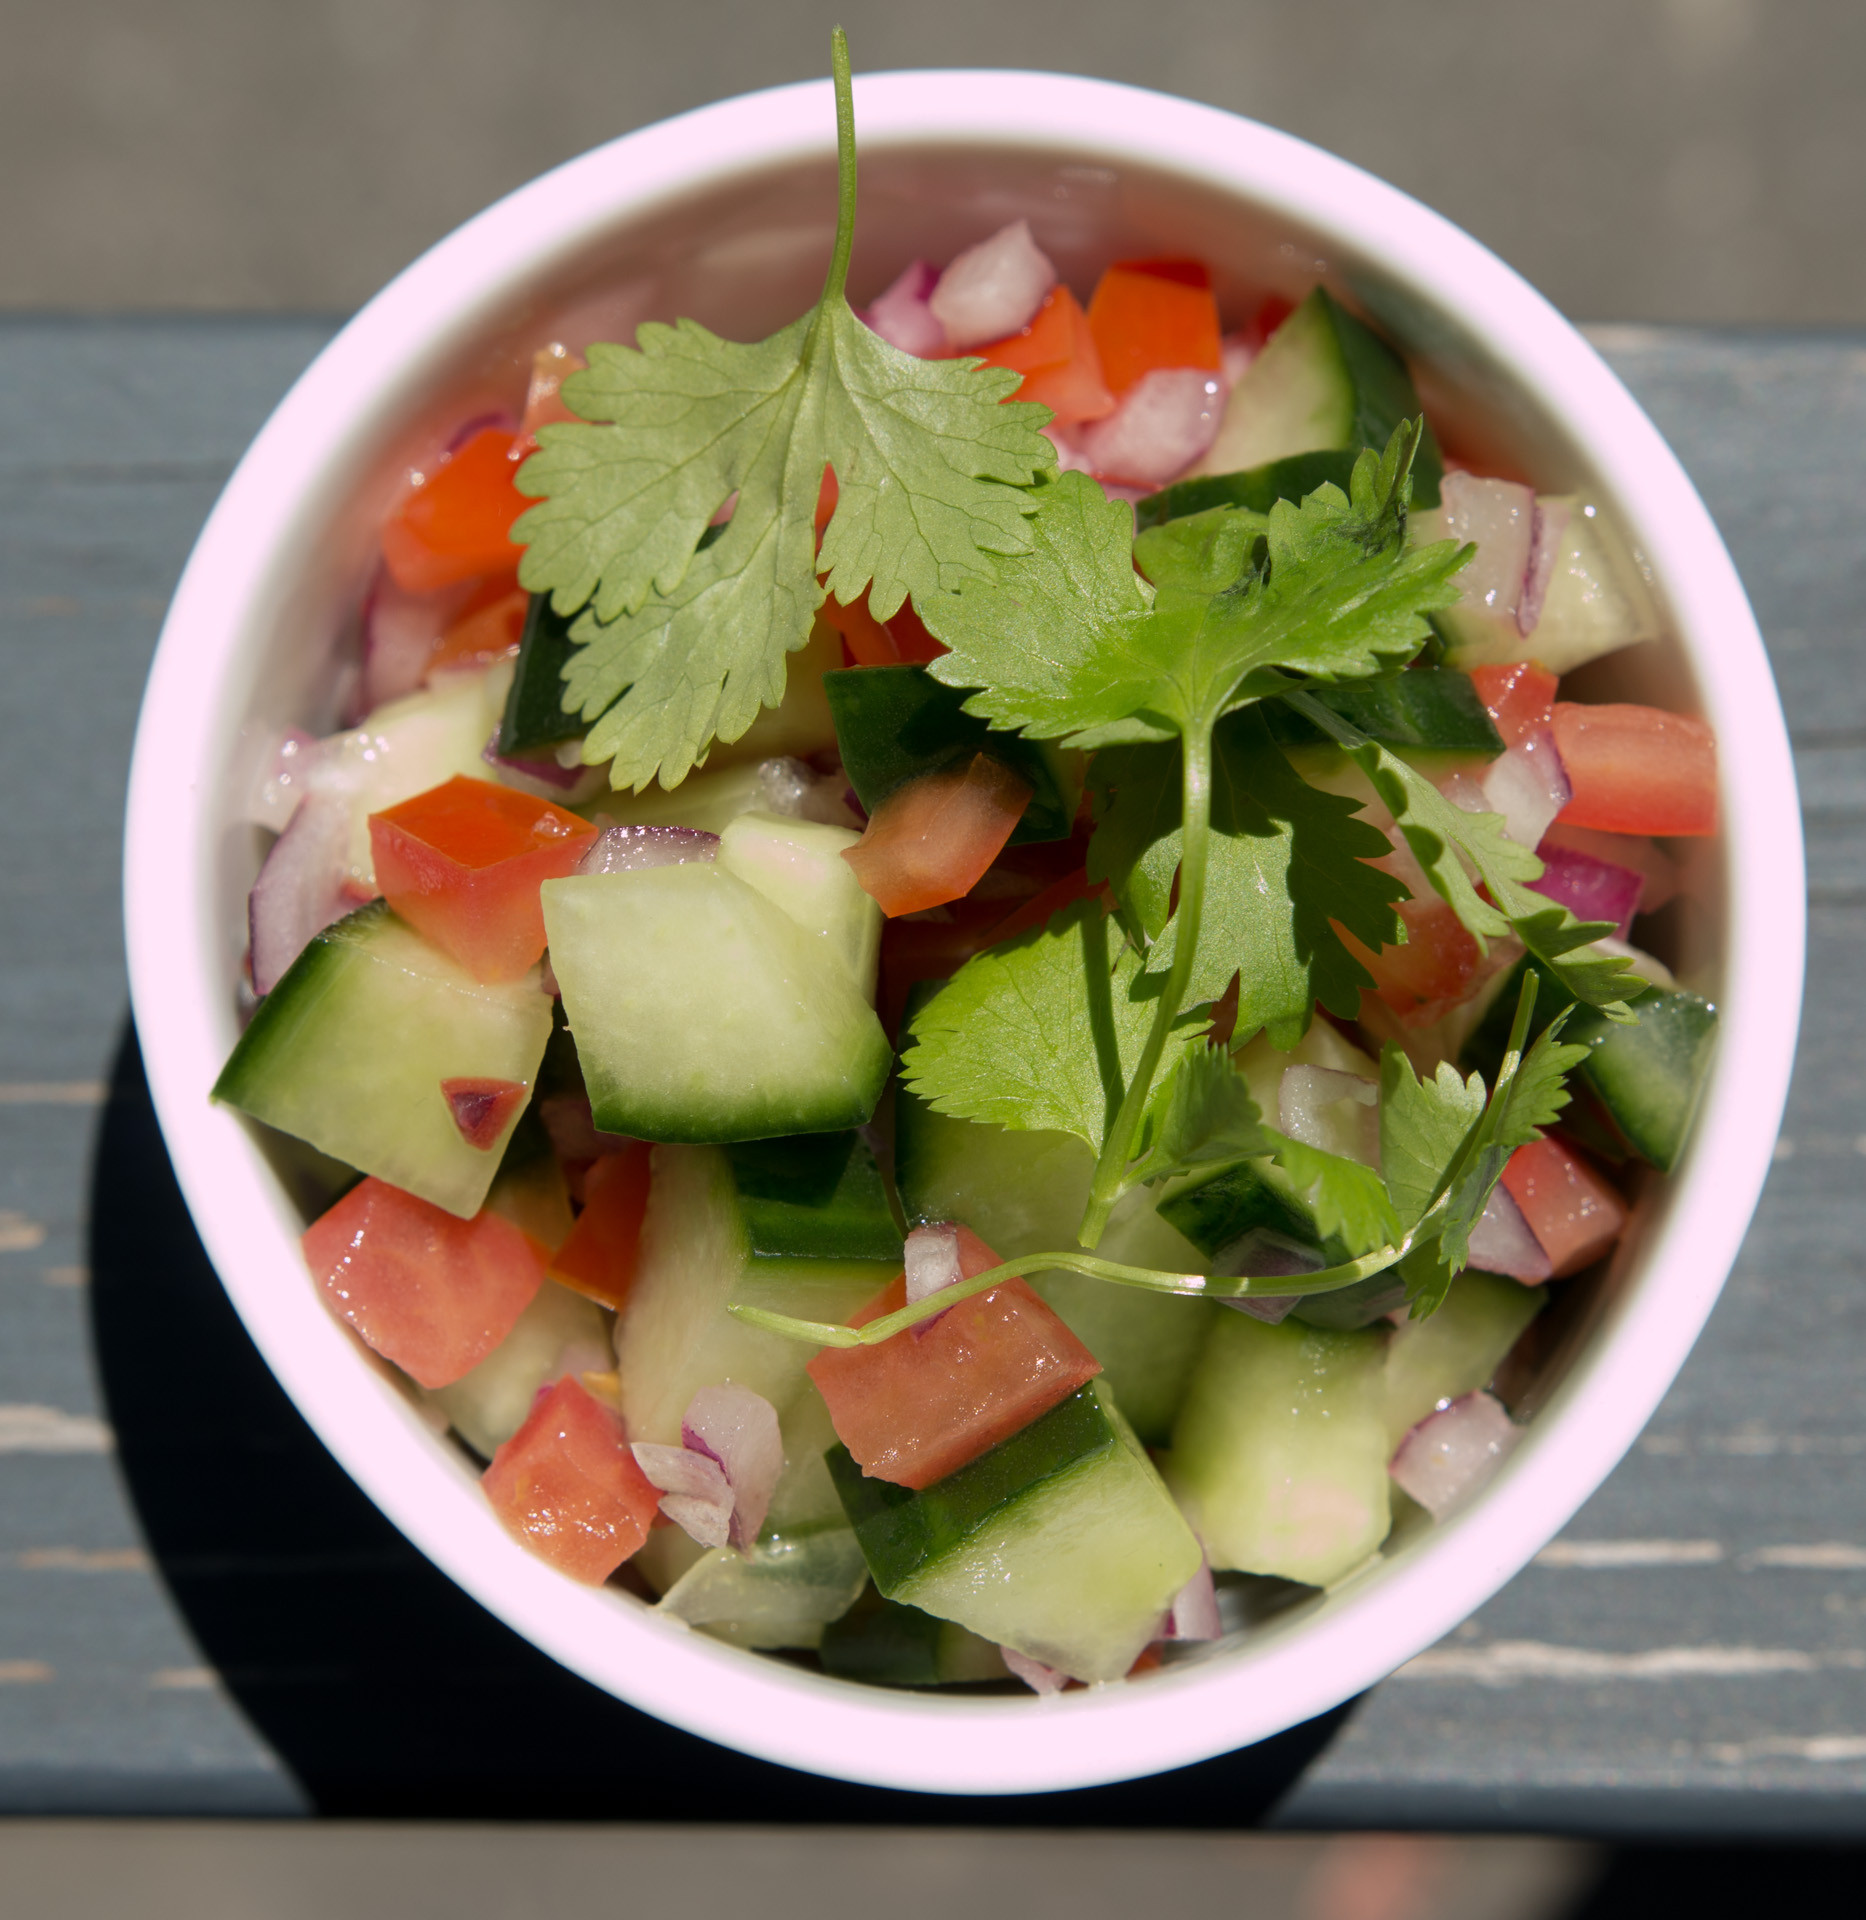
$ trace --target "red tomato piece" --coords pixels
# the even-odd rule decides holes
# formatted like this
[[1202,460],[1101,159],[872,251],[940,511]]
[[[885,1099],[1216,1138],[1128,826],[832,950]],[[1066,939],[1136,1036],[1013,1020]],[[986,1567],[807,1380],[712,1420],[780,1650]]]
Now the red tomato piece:
[[640,1238],[650,1185],[650,1149],[646,1143],[631,1140],[623,1150],[596,1158],[584,1176],[584,1207],[564,1242],[549,1261],[551,1277],[611,1308],[624,1307],[637,1272]]
[[815,531],[819,542],[835,511],[839,497],[839,489],[833,467],[826,465],[819,489],[819,497],[814,516]]
[[1628,1216],[1624,1201],[1575,1151],[1554,1138],[1542,1137],[1515,1150],[1505,1168],[1501,1180],[1553,1265],[1553,1278],[1576,1272],[1602,1256],[1617,1240]]
[[1473,993],[1484,977],[1487,962],[1474,937],[1465,929],[1448,903],[1434,894],[1426,899],[1401,901],[1397,910],[1407,930],[1408,941],[1372,952],[1343,927],[1336,928],[1349,950],[1374,977],[1374,995],[1407,1027],[1428,1027]]
[[1057,426],[1065,427],[1108,415],[1116,403],[1103,378],[1099,351],[1086,314],[1071,290],[1060,285],[1052,289],[1030,323],[1021,332],[976,350],[986,364],[1008,368],[1025,376],[1013,398],[1050,406]]
[[[947,1476],[1050,1410],[1102,1370],[1094,1357],[1022,1279],[1012,1279],[874,1347],[824,1349],[807,1368],[826,1401],[836,1433],[868,1475],[920,1490]],[[969,1278],[999,1264],[997,1256],[966,1228],[959,1228],[961,1270]],[[857,1317],[858,1325],[898,1309],[907,1302],[902,1275]]]
[[519,648],[530,598],[518,584],[514,571],[494,577],[471,595],[454,621],[440,636],[430,657],[426,674],[483,666]]
[[514,520],[533,502],[517,491],[514,480],[523,448],[516,435],[491,427],[481,429],[439,463],[435,472],[413,491],[382,532],[382,552],[395,582],[408,592],[424,593],[483,575],[512,569],[518,558],[508,532]]
[[910,663],[926,663],[946,653],[949,649],[932,634],[908,599],[884,624],[900,660]]
[[827,594],[819,609],[820,616],[842,636],[848,658],[855,666],[878,666],[900,664],[901,656],[888,629],[875,619],[867,604],[867,595],[865,590],[859,600],[846,605]]
[[525,1084],[496,1078],[455,1077],[442,1079],[440,1086],[458,1130],[469,1145],[481,1151],[490,1151],[504,1133],[507,1125],[528,1096]]
[[540,1394],[523,1426],[499,1448],[481,1481],[496,1515],[509,1533],[540,1558],[579,1582],[598,1586],[642,1546],[657,1515],[660,1495],[634,1460],[619,1416],[596,1400],[579,1382],[566,1375]]
[[1558,818],[1564,825],[1631,834],[1703,835],[1715,832],[1717,823],[1717,766],[1714,733],[1704,721],[1654,708],[1627,704],[1587,705],[1557,701],[1553,708],[1553,733],[1574,794]]
[[1532,661],[1480,666],[1470,670],[1475,689],[1501,735],[1506,749],[1550,727],[1552,706],[1558,686],[1558,677]]
[[1033,795],[1027,783],[1000,762],[980,752],[966,765],[918,777],[886,796],[871,816],[860,843],[843,851],[861,884],[891,918],[954,901],[970,891],[1002,849]]
[[517,978],[538,961],[547,942],[538,889],[545,879],[569,876],[597,835],[595,826],[547,801],[484,781],[459,776],[368,819],[372,852],[379,889],[396,912],[486,983]]
[[511,1222],[485,1210],[466,1221],[372,1176],[365,1179],[308,1228],[301,1242],[306,1261],[332,1309],[374,1349],[428,1388],[440,1388],[460,1378],[503,1341],[545,1277],[542,1250]]
[[1089,304],[1088,319],[1106,387],[1118,399],[1150,370],[1195,367],[1216,372],[1221,364],[1221,340],[1217,308],[1207,272],[1199,262],[1146,260],[1115,263],[1105,271]]

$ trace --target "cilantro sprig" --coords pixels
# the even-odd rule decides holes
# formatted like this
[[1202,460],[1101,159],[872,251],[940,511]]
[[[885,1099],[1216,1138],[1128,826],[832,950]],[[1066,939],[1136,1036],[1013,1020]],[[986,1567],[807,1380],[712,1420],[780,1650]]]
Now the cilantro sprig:
[[[993,576],[993,558],[1029,550],[1030,482],[1055,468],[1055,450],[1040,432],[1049,410],[1010,400],[1020,376],[968,360],[920,360],[893,347],[858,321],[845,296],[856,209],[856,162],[848,43],[838,27],[832,45],[838,132],[838,225],[824,290],[814,310],[761,343],[728,342],[692,320],[641,326],[635,347],[596,343],[562,395],[581,420],[546,427],[517,484],[538,499],[512,530],[527,546],[520,581],[574,621],[564,704],[589,723],[584,760],[611,761],[614,786],[676,785],[718,739],[732,741],[784,693],[786,655],[804,645],[825,589],[846,604],[867,593],[876,617],[889,618],[909,595],[922,607]],[[814,519],[826,467],[834,471],[838,501],[817,552]],[[723,535],[705,543],[708,526],[736,495]]]

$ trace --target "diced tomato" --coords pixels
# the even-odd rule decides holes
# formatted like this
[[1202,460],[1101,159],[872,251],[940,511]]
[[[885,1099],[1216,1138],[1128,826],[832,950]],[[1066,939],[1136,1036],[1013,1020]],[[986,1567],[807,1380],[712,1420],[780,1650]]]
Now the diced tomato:
[[518,561],[509,533],[511,524],[532,502],[516,490],[518,437],[490,426],[479,431],[440,463],[434,473],[415,489],[382,532],[382,551],[391,575],[405,591],[423,593],[488,574],[509,571]]
[[508,1125],[527,1097],[527,1087],[521,1082],[486,1077],[454,1077],[441,1079],[440,1086],[459,1132],[470,1146],[488,1152],[500,1141]]
[[1030,323],[1017,334],[975,350],[988,365],[1008,368],[1025,376],[1013,398],[1049,406],[1060,428],[1099,418],[1113,411],[1116,401],[1103,380],[1099,351],[1086,314],[1070,289],[1060,285],[1052,289]]
[[1558,677],[1532,661],[1480,666],[1470,670],[1475,689],[1501,735],[1506,749],[1551,726],[1552,706],[1558,686]]
[[1485,956],[1448,903],[1433,894],[1424,899],[1400,902],[1398,912],[1407,929],[1408,941],[1372,952],[1343,927],[1336,928],[1348,949],[1374,977],[1374,995],[1408,1027],[1428,1027],[1475,991],[1488,970]]
[[827,594],[819,609],[820,616],[842,636],[849,659],[855,666],[879,666],[900,664],[901,656],[889,631],[870,612],[865,591],[858,600],[846,605]]
[[1261,304],[1249,323],[1238,331],[1235,337],[1239,345],[1253,358],[1295,310],[1293,302],[1281,296],[1269,296]]
[[1542,1137],[1515,1150],[1505,1168],[1501,1180],[1553,1265],[1553,1278],[1571,1274],[1599,1259],[1617,1240],[1628,1215],[1623,1199],[1573,1150],[1554,1138]]
[[909,599],[884,624],[900,659],[905,662],[922,663],[929,662],[947,652],[948,648],[928,630]]
[[642,1546],[657,1515],[660,1495],[634,1460],[618,1416],[567,1375],[542,1392],[521,1428],[498,1449],[481,1482],[500,1523],[532,1552],[577,1581],[598,1586]]
[[968,764],[919,777],[886,796],[871,816],[860,843],[843,851],[860,883],[891,917],[942,905],[968,893],[1002,849],[1033,795],[1028,784],[1002,763],[981,752]]
[[1115,263],[1104,272],[1088,308],[1088,322],[1099,356],[1105,386],[1117,399],[1151,370],[1195,367],[1216,372],[1221,367],[1221,340],[1217,308],[1205,267],[1194,261],[1142,260]]
[[1552,709],[1556,744],[1574,795],[1558,818],[1565,825],[1632,834],[1703,835],[1717,830],[1715,735],[1704,721],[1654,708],[1627,704],[1587,705],[1557,701]]
[[569,1235],[549,1261],[551,1277],[611,1308],[624,1307],[636,1276],[641,1233],[650,1185],[650,1149],[645,1142],[632,1141],[621,1151],[605,1155],[592,1162],[584,1177],[584,1206]]
[[538,961],[547,942],[538,889],[544,880],[568,876],[596,837],[597,827],[547,801],[462,775],[368,819],[378,886],[393,909],[485,983],[517,978]]
[[[823,1394],[835,1431],[867,1474],[920,1490],[945,1477],[1047,1412],[1101,1370],[1094,1357],[1022,1279],[1012,1279],[874,1347],[824,1349],[807,1369]],[[997,1256],[967,1228],[959,1228],[960,1266],[968,1279],[1000,1263]],[[898,1278],[856,1318],[859,1325],[905,1305],[905,1277]]]
[[839,489],[833,467],[826,465],[819,489],[819,496],[814,518],[815,529],[819,543],[835,511],[839,497]]
[[466,1221],[372,1176],[364,1179],[307,1229],[301,1244],[308,1265],[333,1311],[372,1347],[428,1388],[445,1387],[465,1374],[505,1338],[544,1278],[543,1251],[512,1223],[486,1210]]
[[474,592],[436,643],[427,665],[427,674],[481,666],[516,650],[520,644],[530,599],[518,584],[515,571],[493,577]]

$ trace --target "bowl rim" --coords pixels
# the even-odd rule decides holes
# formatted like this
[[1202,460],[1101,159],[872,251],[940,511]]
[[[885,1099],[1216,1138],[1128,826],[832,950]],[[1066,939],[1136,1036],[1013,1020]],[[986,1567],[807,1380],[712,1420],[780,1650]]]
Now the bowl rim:
[[1153,91],[1067,75],[965,70],[861,75],[854,88],[863,149],[971,145],[1070,151],[1176,174],[1338,239],[1397,280],[1452,305],[1507,377],[1551,410],[1622,506],[1670,606],[1719,745],[1727,873],[1722,1028],[1711,1084],[1664,1216],[1640,1252],[1637,1285],[1615,1289],[1598,1328],[1490,1488],[1461,1513],[1291,1624],[1273,1624],[1215,1658],[1172,1666],[1141,1686],[1096,1688],[1039,1700],[911,1695],[837,1681],[707,1639],[613,1592],[580,1588],[517,1548],[418,1414],[370,1365],[299,1280],[295,1215],[241,1121],[207,1101],[232,1022],[207,881],[218,849],[213,767],[236,725],[228,679],[269,587],[326,509],[314,481],[344,459],[384,394],[471,333],[489,309],[618,218],[777,163],[833,155],[835,119],[827,80],[745,94],[623,136],[542,176],[467,222],[407,268],[349,322],[292,387],[241,461],[199,537],[166,618],[138,724],[126,823],[125,911],[132,999],[152,1096],[183,1193],[228,1295],[281,1384],[340,1462],[409,1538],[480,1602],[571,1670],[660,1719],[762,1759],[862,1783],[951,1794],[1053,1791],[1146,1776],[1249,1744],[1335,1707],[1393,1671],[1465,1619],[1549,1541],[1630,1447],[1684,1361],[1732,1266],[1768,1168],[1793,1061],[1806,939],[1800,819],[1786,727],[1753,614],[1714,523],[1658,431],[1583,337],[1512,269],[1440,215],[1341,159],[1243,117]]

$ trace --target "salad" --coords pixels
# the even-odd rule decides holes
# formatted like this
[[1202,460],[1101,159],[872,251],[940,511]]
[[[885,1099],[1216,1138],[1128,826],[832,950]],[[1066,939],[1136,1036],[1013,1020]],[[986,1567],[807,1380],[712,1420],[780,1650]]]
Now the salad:
[[695,1629],[878,1684],[1067,1686],[1136,1676],[1364,1569],[1390,1539],[1467,1501],[1521,1433],[1511,1409],[1568,1284],[1610,1256],[1642,1180],[1677,1163],[1714,1046],[1716,1011],[1647,952],[1682,881],[1676,841],[1716,831],[1716,744],[1698,719],[1565,697],[1564,675],[1660,631],[1638,567],[1601,502],[1470,469],[1434,435],[1400,354],[1328,288],[1222,309],[1205,263],[1175,256],[1110,262],[1082,302],[1020,220],[940,265],[916,261],[858,314],[846,297],[857,182],[846,46],[836,36],[840,222],[821,301],[768,341],[735,344],[689,321],[541,348],[510,415],[470,418],[418,470],[383,525],[343,731],[281,740],[253,810],[276,835],[250,895],[250,1016],[214,1096],[314,1150],[327,1187],[302,1249],[329,1307],[478,1463],[499,1521],[569,1579],[621,1584]]

